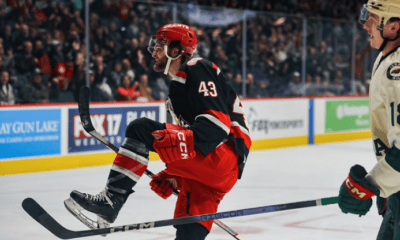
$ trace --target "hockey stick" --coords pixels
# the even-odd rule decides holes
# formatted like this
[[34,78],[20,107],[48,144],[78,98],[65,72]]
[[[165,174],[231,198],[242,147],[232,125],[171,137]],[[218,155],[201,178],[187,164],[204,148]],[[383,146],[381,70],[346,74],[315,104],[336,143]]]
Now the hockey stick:
[[217,213],[200,215],[181,218],[162,220],[150,222],[144,222],[113,227],[90,230],[78,231],[72,231],[63,227],[53,218],[32,198],[27,198],[22,202],[22,206],[27,213],[40,224],[56,236],[62,239],[70,239],[83,237],[116,233],[129,231],[146,229],[166,226],[177,225],[201,222],[202,221],[214,220],[224,218],[230,218],[242,216],[246,216],[264,213],[282,211],[286,210],[333,204],[338,203],[338,197],[330,197],[321,199],[306,201],[283,204],[266,206],[222,212]]
[[[89,106],[90,98],[90,90],[87,86],[83,86],[80,91],[78,107],[82,125],[85,130],[92,136],[100,141],[112,150],[118,154],[119,149],[98,133],[95,129],[90,118],[90,110]],[[236,239],[239,240],[245,240],[243,237],[239,236],[239,234],[220,221],[215,219],[214,223],[216,224]],[[150,171],[146,169],[145,174],[151,178],[154,174]],[[178,195],[179,192],[174,188],[174,195]]]

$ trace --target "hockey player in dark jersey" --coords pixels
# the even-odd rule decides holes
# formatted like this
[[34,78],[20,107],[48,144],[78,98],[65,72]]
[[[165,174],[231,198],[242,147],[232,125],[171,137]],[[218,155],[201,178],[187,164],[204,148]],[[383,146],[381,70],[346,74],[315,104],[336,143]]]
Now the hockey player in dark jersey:
[[[156,61],[154,70],[169,75],[171,79],[169,97],[166,102],[167,108],[179,125],[164,124],[145,118],[141,118],[131,122],[126,129],[125,139],[113,163],[105,189],[96,195],[87,194],[76,191],[71,191],[71,198],[82,208],[98,215],[99,223],[113,223],[132,190],[147,168],[149,151],[156,151],[166,165],[166,169],[155,175],[150,183],[151,189],[164,199],[168,198],[173,192],[174,187],[179,190],[174,216],[176,218],[217,212],[218,205],[226,193],[230,191],[242,174],[251,145],[251,141],[245,121],[245,117],[241,104],[236,94],[227,83],[225,77],[214,63],[201,58],[191,58],[197,46],[197,40],[195,32],[188,26],[181,24],[170,24],[161,27],[149,42],[149,50]],[[176,226],[176,240],[196,240],[205,239],[211,229],[212,220],[200,223],[188,224]]]

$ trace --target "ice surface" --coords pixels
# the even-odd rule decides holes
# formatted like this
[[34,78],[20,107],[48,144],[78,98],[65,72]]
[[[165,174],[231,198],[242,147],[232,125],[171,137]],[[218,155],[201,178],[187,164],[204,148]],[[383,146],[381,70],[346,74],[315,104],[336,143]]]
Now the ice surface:
[[[286,148],[251,152],[242,178],[220,204],[219,211],[224,211],[318,199],[338,195],[339,187],[346,177],[351,166],[357,163],[362,165],[369,171],[376,162],[370,140],[348,142]],[[97,194],[104,188],[110,166],[7,176],[0,177],[0,240],[49,240],[57,238],[37,223],[22,209],[21,204],[24,198],[31,197],[37,201],[58,221],[67,228],[73,230],[86,230],[85,226],[72,216],[64,207],[63,202],[74,189],[88,193]],[[343,214],[336,205],[314,207],[255,215],[221,220],[248,240],[282,240],[286,239],[325,240],[375,239],[382,219],[377,213],[375,203],[367,215],[361,218],[355,215]],[[157,220],[170,219],[173,215],[176,196],[172,196],[165,201],[150,190],[148,177],[144,175],[134,190],[136,191],[128,200],[113,226]],[[112,234],[104,238],[100,236],[86,237],[81,239],[122,240],[159,240],[174,239],[175,231],[174,227],[163,227],[161,228]],[[230,240],[235,239],[215,225],[206,240]],[[161,161],[151,161],[148,169],[155,173],[165,168]]]

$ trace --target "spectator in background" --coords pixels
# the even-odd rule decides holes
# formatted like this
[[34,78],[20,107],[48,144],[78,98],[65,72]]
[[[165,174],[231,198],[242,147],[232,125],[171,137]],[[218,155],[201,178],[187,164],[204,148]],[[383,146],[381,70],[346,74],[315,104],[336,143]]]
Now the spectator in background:
[[305,86],[302,82],[301,80],[301,76],[299,72],[295,72],[294,71],[292,80],[289,84],[288,88],[285,93],[284,95],[287,96],[292,96],[297,97],[306,95],[305,94]]
[[0,55],[2,58],[2,64],[4,67],[4,69],[6,69],[9,71],[10,75],[14,76],[16,75],[16,71],[15,66],[16,66],[14,56],[13,51],[11,47],[4,49],[4,47],[0,47]]
[[122,47],[120,45],[122,41],[122,37],[121,33],[119,29],[117,29],[117,25],[115,21],[111,21],[109,24],[107,36],[107,38],[113,42],[117,51]]
[[38,60],[34,58],[33,54],[33,47],[32,42],[28,41],[25,41],[22,46],[23,46],[23,51],[19,54],[16,57],[16,66],[17,74],[24,75],[28,75],[32,73],[35,69]]
[[365,96],[367,93],[367,88],[360,80],[356,80],[354,81],[355,87],[355,92],[351,95],[360,96]]
[[114,99],[105,91],[100,87],[99,88],[99,84],[95,82],[95,75],[93,71],[91,69],[89,75],[89,80],[91,92],[91,101],[96,102],[100,102],[113,101]]
[[4,48],[8,49],[9,48],[13,48],[14,36],[12,33],[12,29],[11,25],[7,24],[4,29],[1,35],[1,36],[3,39],[4,44]]
[[40,69],[36,69],[34,73],[31,78],[31,83],[25,84],[21,89],[21,96],[25,104],[26,103],[49,103],[49,89],[46,85],[42,84],[42,81]]
[[254,60],[251,60],[248,69],[247,67],[247,72],[252,74],[255,82],[257,83],[260,81],[267,79],[267,77],[263,70],[265,69],[265,64],[263,63],[258,63]]
[[78,29],[77,31],[76,27],[71,27],[71,28],[68,35],[66,40],[64,43],[63,52],[65,56],[69,55],[70,53],[74,58],[76,55],[78,51],[79,53],[80,47],[80,39],[78,33]]
[[2,70],[6,70],[8,69],[4,67],[3,63],[3,59],[1,55],[0,56],[0,72],[4,71]]
[[124,73],[127,74],[133,79],[135,78],[135,73],[131,66],[131,64],[127,58],[126,58],[122,60],[122,64]]
[[71,83],[72,86],[73,84],[73,89],[75,89],[73,92],[75,101],[78,101],[79,99],[79,91],[82,86],[86,86],[86,78],[85,67],[84,54],[82,53],[77,53],[77,55],[74,64],[74,68],[73,77]]
[[96,55],[94,61],[94,65],[93,69],[95,76],[95,81],[97,84],[101,84],[107,81],[106,71],[105,68],[103,60],[103,56],[99,55]]
[[213,62],[218,66],[220,66],[221,70],[227,71],[228,67],[227,63],[229,59],[225,53],[221,45],[217,45],[215,49],[215,52],[213,52],[214,58]]
[[33,55],[37,61],[38,68],[40,69],[43,75],[43,82],[46,83],[52,72],[51,68],[50,59],[48,55],[43,46],[43,42],[40,40],[36,40],[35,45],[35,49],[33,53]]
[[349,61],[344,61],[344,56],[340,54],[336,54],[335,58],[332,59],[332,60],[334,63],[334,68],[336,71],[340,71],[342,75],[342,78],[349,78],[350,76],[350,65]]
[[33,39],[31,38],[30,34],[29,27],[27,24],[23,23],[22,25],[21,23],[19,34],[18,34],[13,42],[13,46],[14,50],[23,50],[26,41],[27,42],[32,42]]
[[319,66],[321,66],[322,69],[327,69],[328,63],[331,57],[331,54],[330,49],[327,48],[326,43],[325,41],[321,41],[318,51],[317,56],[317,58]]
[[306,65],[307,69],[307,73],[311,73],[309,74],[313,75],[317,74],[320,70],[321,72],[321,66],[320,68],[318,56],[315,48],[313,47],[309,47],[309,54],[307,57]]
[[[65,63],[69,53],[75,58],[78,51],[85,54],[83,41],[84,29],[83,12],[74,8],[73,2],[66,0],[59,1],[39,0],[22,0],[20,1],[7,1],[11,11],[4,15],[6,7],[0,7],[0,26],[3,26],[0,36],[0,56],[4,69],[9,70],[11,83],[17,92],[22,85],[29,82],[30,76],[36,66],[43,72],[42,83],[46,82],[49,62],[53,71],[59,63]],[[301,70],[303,27],[301,17],[287,15],[283,18],[270,13],[276,11],[295,14],[331,17],[338,19],[350,19],[352,13],[357,13],[361,4],[354,0],[329,3],[316,4],[311,1],[270,2],[256,1],[202,1],[198,3],[222,7],[247,8],[257,10],[267,10],[271,12],[259,14],[248,22],[247,29],[248,68],[247,73],[252,73],[257,89],[257,96],[269,96],[268,92],[274,96],[283,96],[289,87],[282,83],[291,78],[293,72]],[[151,68],[153,63],[145,49],[148,43],[150,29],[158,29],[161,24],[172,22],[172,14],[161,7],[147,3],[124,0],[107,1],[99,0],[91,0],[90,32],[91,46],[91,56],[102,56],[106,81],[114,94],[120,84],[110,79],[113,62],[128,59],[130,66],[123,62],[123,73],[128,72],[132,78],[144,74],[149,76],[148,86],[152,88],[152,99],[163,99],[158,85],[158,77],[154,77]],[[334,76],[337,70],[343,71],[342,84],[346,87],[344,93],[350,90],[349,82],[350,72],[349,60],[351,32],[344,24],[318,20],[309,22],[307,29],[307,51],[307,72],[313,75],[329,72]],[[198,48],[194,56],[208,58],[218,65],[223,73],[236,71],[242,64],[242,22],[231,24],[231,25],[213,29],[202,26],[192,26],[198,37]],[[25,55],[25,44],[28,40],[34,45],[33,58],[38,60],[33,64],[21,64],[21,55]],[[365,80],[363,69],[356,63],[356,79]],[[356,62],[364,61],[362,54],[356,54]],[[42,42],[44,54],[40,53],[38,40]],[[30,66],[30,70],[22,74],[23,69]],[[74,43],[79,46],[77,51],[72,47]],[[265,63],[264,69],[260,72],[261,64]],[[72,91],[79,91],[79,88],[68,89]],[[252,69],[252,61],[257,64]],[[360,42],[356,47],[365,45]],[[337,59],[337,55],[341,55],[342,59]],[[82,77],[78,82],[85,82]],[[12,81],[16,75],[17,82]],[[186,19],[180,19],[184,24]],[[46,60],[46,53],[50,61]],[[179,2],[188,3],[184,0]]]
[[16,69],[16,73],[18,78],[18,80],[14,86],[15,88],[19,89],[24,85],[28,84],[32,73],[35,71],[37,61],[32,54],[32,44],[29,40],[23,43],[24,50],[25,51],[15,56]]
[[321,96],[325,94],[325,90],[323,85],[322,82],[322,76],[318,73],[314,75],[314,78],[311,84],[307,87],[306,91],[306,95],[309,96]]
[[139,28],[138,19],[136,15],[132,17],[132,21],[131,24],[128,25],[127,30],[127,34],[129,38],[138,38],[139,34]]
[[210,40],[208,36],[204,31],[204,30],[198,28],[194,28],[194,29],[196,32],[198,42],[197,44],[197,48],[195,52],[193,57],[201,57],[208,58],[210,51]]
[[332,88],[336,96],[344,95],[345,93],[345,89],[342,83],[343,75],[341,71],[339,70],[340,71],[336,71],[334,81],[333,79],[333,84]]
[[108,79],[108,74],[106,71],[106,67],[104,63],[103,57],[102,55],[98,55],[96,56],[95,57],[95,67],[94,65],[95,83],[98,88],[99,88],[108,95],[110,99],[113,99],[114,98],[114,94],[110,86],[107,82],[108,82],[107,77]]
[[152,90],[148,85],[148,75],[146,74],[144,74],[140,76],[139,83],[139,87],[140,97],[136,100],[141,101],[150,101],[154,100],[151,95],[152,91]]
[[118,87],[121,86],[123,77],[127,74],[122,71],[122,66],[121,62],[117,61],[114,63],[114,67],[109,76],[107,82],[111,88],[113,92],[116,92]]
[[[46,84],[49,90],[49,101],[52,102],[64,102],[63,99],[60,99],[60,80],[59,78],[50,76]],[[46,75],[41,75],[43,82],[43,76],[45,76]]]
[[137,99],[140,95],[140,93],[138,89],[139,83],[138,81],[134,81],[133,86],[129,75],[125,75],[123,78],[121,85],[118,89],[115,97],[117,101],[132,101]]
[[229,71],[225,73],[227,79],[227,83],[230,85],[233,83],[234,79],[234,73],[231,71]]
[[254,82],[254,78],[252,74],[247,74],[246,81],[246,97],[251,98],[255,98],[257,95],[257,88]]
[[57,40],[52,40],[52,51],[50,55],[51,56],[50,58],[53,71],[54,70],[58,64],[64,62],[64,60],[65,60],[61,41]]
[[132,66],[135,70],[135,74],[141,76],[139,75],[148,74],[149,70],[149,69],[147,66],[147,62],[143,53],[141,49],[138,49],[136,52],[136,56],[132,62]]
[[65,61],[57,64],[55,69],[54,74],[59,80],[59,87],[61,91],[65,91],[69,90],[70,86],[70,82],[72,81],[74,70],[74,63],[75,59],[71,56],[73,55],[68,54],[65,58]]
[[308,90],[310,89],[308,88],[312,88],[314,84],[313,79],[314,78],[312,74],[308,73],[307,73],[306,77],[306,81],[304,86],[305,96],[311,96],[306,94],[312,94],[312,92]]
[[268,81],[266,80],[262,81],[259,81],[259,87],[257,93],[257,97],[269,97],[271,96],[268,88]]
[[238,96],[242,96],[242,75],[238,73],[239,74],[236,74],[232,80],[233,80],[233,81],[229,83]]
[[13,89],[10,83],[9,82],[9,74],[7,71],[3,70],[0,74],[0,87],[1,85],[0,92],[0,105],[2,105],[11,104],[9,105],[15,104],[15,100],[13,92]]

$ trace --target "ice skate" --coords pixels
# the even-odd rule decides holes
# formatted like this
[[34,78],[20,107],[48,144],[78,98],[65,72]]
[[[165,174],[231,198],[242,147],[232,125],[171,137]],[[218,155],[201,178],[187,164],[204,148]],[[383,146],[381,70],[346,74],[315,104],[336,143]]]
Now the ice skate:
[[[64,204],[68,211],[69,211],[79,220],[87,226],[92,229],[105,228],[110,226],[110,224],[114,222],[119,212],[126,200],[126,198],[120,195],[111,193],[106,188],[97,195],[92,195],[84,193],[79,192],[75,190],[71,192],[70,198],[64,201]],[[97,221],[90,218],[83,213],[84,210],[88,211],[97,215]]]

